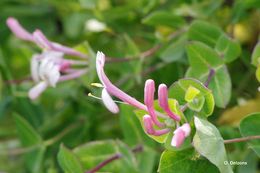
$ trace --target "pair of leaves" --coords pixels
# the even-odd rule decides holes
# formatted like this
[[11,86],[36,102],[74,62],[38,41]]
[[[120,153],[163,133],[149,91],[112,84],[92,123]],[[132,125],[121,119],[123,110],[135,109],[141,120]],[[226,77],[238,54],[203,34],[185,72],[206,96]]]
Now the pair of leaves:
[[229,63],[235,60],[241,53],[241,49],[240,45],[238,41],[234,40],[225,34],[219,27],[215,26],[210,23],[204,21],[196,20],[191,25],[188,31],[188,38],[191,40],[198,41],[207,45],[210,47],[215,49],[218,54],[222,57],[225,63]]
[[231,95],[231,80],[228,72],[226,66],[225,66],[223,61],[217,53],[217,52],[208,46],[203,43],[199,42],[191,42],[193,43],[189,44],[186,48],[189,60],[191,66],[188,70],[186,74],[187,77],[192,77],[200,80],[201,81],[206,82],[210,73],[210,70],[214,70],[214,73],[212,77],[209,82],[210,82],[209,87],[212,91],[214,96],[215,102],[218,107],[225,107],[228,103],[230,99]]
[[[201,99],[202,97],[204,100],[201,106],[199,103],[198,105],[193,104],[192,106],[188,104],[189,108],[193,110],[198,111],[200,115],[206,116],[206,117],[211,115],[214,109],[214,99],[212,94],[210,90],[204,86],[201,82],[195,79],[180,79],[171,86],[169,90],[169,97],[171,98],[175,98],[179,103],[183,105],[186,104],[188,96],[187,93],[191,87],[192,87],[199,91],[199,93],[197,93],[195,98]],[[192,93],[189,94],[192,95]],[[199,108],[199,112],[198,110]]]
[[241,48],[238,42],[234,40],[229,37],[219,28],[213,25],[203,21],[194,21],[191,25],[188,32],[188,37],[192,42],[186,46],[186,50],[191,67],[188,70],[186,76],[193,77],[205,82],[210,71],[211,70],[215,70],[215,74],[212,78],[210,82],[209,88],[212,89],[216,104],[216,106],[221,107],[226,107],[230,99],[231,95],[231,80],[225,64],[234,61],[241,53]]

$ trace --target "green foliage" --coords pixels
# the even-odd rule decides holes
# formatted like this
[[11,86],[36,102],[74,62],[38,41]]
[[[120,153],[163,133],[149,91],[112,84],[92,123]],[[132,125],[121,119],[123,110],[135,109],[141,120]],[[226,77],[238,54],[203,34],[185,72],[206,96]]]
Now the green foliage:
[[259,64],[260,52],[260,45],[258,42],[254,48],[251,59],[252,64],[256,66],[260,65]]
[[241,53],[241,49],[240,45],[237,41],[230,38],[224,34],[218,39],[218,40],[215,48],[218,53],[220,56],[220,57],[224,59],[225,63],[228,63],[234,61]]
[[84,172],[76,156],[68,149],[63,145],[61,145],[60,148],[58,155],[58,159],[59,163],[62,168],[64,172],[69,173],[82,173]]
[[183,173],[192,172],[196,170],[198,172],[206,172],[217,173],[219,172],[217,168],[207,160],[205,158],[198,156],[200,155],[193,150],[195,149],[185,149],[187,150],[177,151],[171,151],[167,150],[163,152],[160,159],[159,172],[160,173],[175,173],[173,172]]
[[[180,104],[185,104],[186,102],[185,100],[186,94],[190,87],[193,87],[197,89],[195,90],[201,91],[195,96],[197,97],[194,97],[192,102],[189,102],[188,107],[193,110],[198,112],[201,115],[206,116],[206,117],[211,115],[214,109],[214,99],[212,94],[210,90],[207,88],[200,82],[195,79],[180,79],[171,86],[169,90],[169,96],[175,98],[179,103]],[[203,100],[205,101],[200,101]]]
[[26,154],[25,159],[26,157],[26,164],[28,168],[31,172],[40,172],[42,166],[42,162],[44,158],[44,154],[46,149],[45,145],[41,145],[44,144],[41,142],[43,142],[41,137],[29,123],[22,117],[16,114],[15,113],[14,117],[16,125],[16,130],[17,128],[18,135],[23,146],[27,147],[31,147],[29,151],[31,151],[30,152]]
[[[260,71],[259,14],[260,0],[237,0],[233,1],[215,0],[136,0],[62,0],[43,1],[39,0],[0,0],[0,37],[1,41],[0,52],[0,172],[33,173],[85,172],[116,155],[118,158],[108,163],[96,172],[135,173],[153,173],[158,171],[162,173],[211,172],[221,172],[254,173],[259,171],[259,140],[253,140],[236,143],[223,143],[227,139],[260,135],[259,113],[252,112],[258,112]],[[48,87],[37,100],[28,100],[28,91],[37,84],[30,79],[30,64],[32,56],[42,51],[37,45],[17,38],[7,26],[5,20],[11,16],[17,18],[21,25],[30,32],[40,29],[49,40],[71,47],[87,55],[86,59],[78,59],[88,65],[73,65],[74,69],[87,68],[87,73],[79,78],[68,81],[59,82],[56,87]],[[159,136],[148,135],[143,126],[143,116],[149,113],[143,110],[136,110],[130,105],[119,103],[120,111],[119,116],[114,116],[103,106],[101,101],[87,96],[88,92],[100,98],[102,88],[93,87],[91,83],[99,82],[96,72],[96,51],[103,51],[107,57],[104,70],[110,81],[123,91],[143,103],[145,79],[153,79],[157,85],[164,83],[168,86],[170,110],[182,117],[179,124],[172,120],[158,104],[158,89],[155,93],[155,110],[168,117],[158,119],[171,129],[169,133]],[[171,145],[176,127],[188,122],[192,130],[179,149]],[[89,29],[89,21],[100,21],[105,27],[97,32]],[[232,165],[232,169],[222,163],[228,159],[234,161],[247,161],[248,165]],[[63,55],[65,59],[77,60],[74,56]],[[142,146],[141,150],[135,151],[135,146]],[[163,129],[153,125],[156,130]]]
[[221,29],[220,28],[213,25],[207,22],[203,21],[195,21],[190,25],[189,29],[188,34],[189,39],[199,41],[204,43],[208,45],[209,46],[214,47],[222,33]]
[[194,135],[193,144],[195,148],[201,155],[205,157],[212,163],[217,166],[220,172],[223,173],[231,173],[233,172],[229,164],[225,165],[225,161],[228,161],[223,141],[223,139],[220,134],[217,128],[206,120],[196,117],[195,117],[194,121],[196,129],[196,134]]
[[175,15],[165,11],[158,11],[151,13],[151,14],[144,18],[142,22],[145,24],[156,26],[166,26],[175,28],[179,28],[181,26],[185,23],[185,21],[182,17],[178,16]]
[[[258,113],[254,113],[249,115],[242,120],[241,119],[240,125],[240,129],[241,135],[245,137],[250,136],[255,136],[260,134],[260,114]],[[251,140],[253,141],[249,141],[248,144],[255,152],[258,156],[259,158],[260,154],[260,141],[258,140]]]
[[35,129],[22,117],[16,114],[15,113],[14,117],[18,134],[20,138],[23,145],[26,146],[31,146],[39,144],[43,141],[42,140],[39,134],[36,133]]

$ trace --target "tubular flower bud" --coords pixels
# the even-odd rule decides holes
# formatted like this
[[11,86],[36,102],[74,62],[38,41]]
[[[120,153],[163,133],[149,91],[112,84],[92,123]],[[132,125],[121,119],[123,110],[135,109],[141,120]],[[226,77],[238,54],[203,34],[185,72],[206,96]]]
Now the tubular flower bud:
[[168,90],[166,85],[165,84],[161,84],[159,85],[158,94],[158,98],[160,107],[164,109],[163,110],[167,113],[168,116],[177,121],[180,121],[180,117],[171,111],[168,103]]

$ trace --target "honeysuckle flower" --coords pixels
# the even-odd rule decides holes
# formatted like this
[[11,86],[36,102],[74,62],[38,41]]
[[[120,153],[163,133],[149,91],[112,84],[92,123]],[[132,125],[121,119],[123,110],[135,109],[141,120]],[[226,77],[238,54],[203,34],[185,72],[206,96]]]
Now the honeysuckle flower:
[[[28,94],[31,99],[36,99],[48,86],[55,87],[58,82],[73,79],[79,77],[87,72],[87,68],[81,69],[73,69],[72,66],[75,65],[87,65],[86,59],[86,55],[83,54],[73,49],[54,42],[49,41],[41,31],[37,29],[32,33],[30,33],[23,28],[15,18],[9,17],[6,22],[11,31],[19,38],[23,40],[30,41],[37,44],[42,50],[42,53],[33,55],[31,62],[31,74],[32,78],[37,84],[32,88],[30,90]],[[84,59],[84,61],[78,60],[72,60],[64,58],[65,54],[79,57]]]
[[[111,82],[107,77],[104,72],[105,56],[102,52],[98,52],[96,58],[96,68],[98,76],[100,80],[103,85],[103,90],[106,90],[107,93],[114,96],[131,105],[139,109],[141,109],[146,110],[146,106],[138,101],[134,98],[128,95],[111,83]],[[107,97],[106,98],[108,99],[103,99],[105,106],[110,105],[113,107],[106,107],[110,110],[118,110],[118,111],[112,111],[113,113],[117,113],[120,110],[118,108],[116,104],[112,104],[109,102],[114,102],[110,96],[110,99]]]
[[183,124],[180,128],[179,126],[173,133],[174,134],[172,139],[171,144],[174,147],[179,148],[183,143],[186,137],[188,137],[190,134],[191,129],[189,124],[187,123]]
[[[161,84],[158,89],[158,97],[160,106],[166,114],[166,116],[162,113],[155,110],[154,103],[155,84],[153,80],[149,79],[145,82],[144,93],[144,104],[135,99],[124,92],[117,87],[109,80],[104,71],[105,59],[105,55],[101,52],[98,51],[96,58],[96,66],[97,74],[101,83],[102,84],[93,83],[94,86],[101,87],[102,89],[101,99],[106,107],[113,113],[118,113],[119,109],[117,105],[111,96],[116,97],[121,100],[125,103],[135,107],[135,108],[143,110],[147,112],[147,114],[143,116],[143,125],[145,130],[147,134],[155,136],[159,136],[170,132],[174,126],[170,125],[167,123],[167,119],[177,123],[177,128],[181,119],[179,115],[175,114],[170,108],[168,101],[168,90],[166,84]],[[189,135],[190,131],[190,127],[188,123],[181,126],[174,131],[174,135],[172,141],[172,146],[178,147],[182,144],[185,138]],[[88,95],[97,98],[91,94]],[[157,128],[153,127],[157,125]]]

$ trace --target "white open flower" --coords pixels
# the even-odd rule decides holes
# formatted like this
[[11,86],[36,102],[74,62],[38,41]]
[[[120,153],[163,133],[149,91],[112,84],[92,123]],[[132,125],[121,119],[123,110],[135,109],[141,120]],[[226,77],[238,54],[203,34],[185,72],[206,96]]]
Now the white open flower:
[[31,61],[31,74],[34,81],[38,84],[29,91],[29,96],[32,100],[36,98],[49,86],[55,87],[61,75],[60,72],[60,67],[59,65],[62,60],[63,53],[51,51],[47,51],[43,53],[44,54],[34,56]]

